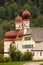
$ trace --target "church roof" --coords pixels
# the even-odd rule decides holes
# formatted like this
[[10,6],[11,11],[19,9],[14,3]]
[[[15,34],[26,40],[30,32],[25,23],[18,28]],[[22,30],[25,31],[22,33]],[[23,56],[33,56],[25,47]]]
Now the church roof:
[[23,29],[17,30],[12,30],[5,33],[5,39],[12,39],[10,40],[15,39],[16,40],[20,38],[25,35],[31,35],[31,37],[32,37],[34,41],[39,42],[43,41],[43,28],[32,28],[28,29],[26,34],[23,33]]
[[43,28],[32,28],[31,34],[35,42],[36,41],[43,41]]
[[15,22],[20,23],[22,22],[22,17],[18,15],[15,19]]
[[28,30],[26,34],[30,34],[31,36],[34,40],[35,41],[43,41],[43,28],[32,28],[28,29]]
[[14,30],[11,30],[5,33],[5,38],[16,38],[14,37],[18,35],[15,33],[18,33]]
[[43,42],[41,43],[32,49],[32,51],[43,51]]
[[30,11],[26,10],[25,11],[24,10],[22,14],[23,18],[23,19],[27,19],[30,18]]
[[5,33],[5,39],[8,40],[16,40],[21,39],[21,38],[23,35],[23,30],[22,29],[20,30],[11,30]]

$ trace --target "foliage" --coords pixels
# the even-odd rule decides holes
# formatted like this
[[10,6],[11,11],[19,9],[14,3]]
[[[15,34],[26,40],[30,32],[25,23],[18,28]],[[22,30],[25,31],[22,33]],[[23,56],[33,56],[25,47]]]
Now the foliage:
[[4,57],[4,62],[10,62],[11,60],[11,58],[9,57]]
[[3,54],[0,54],[0,62],[3,62],[4,61],[4,57]]
[[14,1],[16,0],[0,0],[0,18],[4,19],[4,20],[8,19],[6,20],[12,20],[19,14],[21,13],[19,12],[25,9],[31,10],[30,11],[32,14],[32,16],[34,19],[33,14],[34,16],[37,15],[35,16],[39,15],[37,13],[43,14],[43,0],[21,0],[23,1],[19,0]]
[[22,16],[22,12],[27,9],[28,10],[30,11],[31,15],[30,20],[31,18],[31,27],[43,27],[43,17],[42,19],[43,15],[43,0],[0,0],[0,39],[3,39],[4,37],[5,32],[6,32],[12,29],[15,29],[15,22],[11,22],[14,21],[16,16],[19,14],[21,16]]
[[27,50],[28,51],[24,52],[24,54],[22,56],[22,60],[25,61],[32,60],[33,56],[33,54]]
[[6,20],[8,21],[4,20],[0,25],[0,39],[3,39],[5,34],[5,32],[12,30],[16,29],[15,28],[15,24],[14,20],[12,21],[10,21]]
[[10,54],[12,61],[22,61],[20,60],[25,61],[32,60],[33,54],[31,52],[27,51],[22,54],[19,50],[15,49],[15,47],[11,45],[10,48]]
[[21,57],[22,53],[18,50],[17,49],[16,53],[15,57],[16,55],[16,61],[20,61],[21,59]]
[[39,64],[42,65],[43,65],[43,64]]
[[26,62],[21,62],[23,61],[19,62],[6,62],[0,63],[0,65],[22,65]]
[[10,46],[10,51],[9,51],[11,59],[13,60],[11,61],[20,61],[21,59],[21,55],[22,55],[20,51],[15,49],[17,48],[16,47],[11,45]]

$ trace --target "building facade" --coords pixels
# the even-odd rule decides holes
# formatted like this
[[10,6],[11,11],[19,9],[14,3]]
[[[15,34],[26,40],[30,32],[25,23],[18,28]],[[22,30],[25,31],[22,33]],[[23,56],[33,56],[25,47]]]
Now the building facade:
[[14,44],[18,50],[19,50],[23,53],[27,50],[31,51],[32,50],[32,52],[34,51],[31,49],[35,48],[35,47],[41,43],[42,39],[41,35],[43,35],[41,33],[43,32],[43,28],[30,28],[30,17],[31,15],[29,11],[27,10],[26,10],[22,13],[22,17],[18,15],[15,19],[15,22],[16,30],[11,30],[5,33],[4,44],[4,57],[9,56],[9,52],[10,44]]

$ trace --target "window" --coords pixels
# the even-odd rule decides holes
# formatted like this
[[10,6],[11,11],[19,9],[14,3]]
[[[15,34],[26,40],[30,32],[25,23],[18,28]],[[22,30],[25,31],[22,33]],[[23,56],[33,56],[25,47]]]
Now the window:
[[42,52],[40,52],[40,56],[42,56]]
[[25,37],[24,40],[31,40],[31,37]]
[[33,48],[33,45],[22,45],[22,48]]

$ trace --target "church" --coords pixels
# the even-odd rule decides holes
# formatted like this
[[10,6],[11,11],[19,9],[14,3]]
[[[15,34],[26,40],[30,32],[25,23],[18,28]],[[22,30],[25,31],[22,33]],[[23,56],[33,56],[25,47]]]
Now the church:
[[30,51],[28,52],[32,51],[30,52],[34,53],[33,59],[35,60],[42,59],[43,59],[43,28],[31,28],[30,25],[30,18],[31,14],[30,11],[27,10],[23,11],[22,16],[22,18],[19,14],[15,19],[15,25],[16,29],[15,30],[11,30],[5,33],[4,40],[4,57],[8,57],[9,56],[9,52],[10,44],[11,44],[15,45],[17,49],[23,53],[28,50]]

